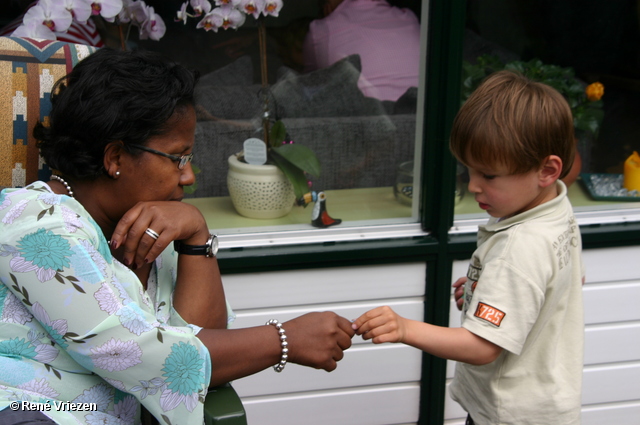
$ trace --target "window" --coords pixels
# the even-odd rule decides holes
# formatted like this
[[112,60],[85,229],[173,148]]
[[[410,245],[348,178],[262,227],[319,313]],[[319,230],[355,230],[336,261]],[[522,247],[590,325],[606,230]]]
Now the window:
[[[398,7],[390,7],[381,2],[364,2],[365,9],[352,11],[341,3],[339,13],[377,19],[373,27],[339,23],[314,27],[313,23],[322,17],[320,2],[312,0],[286,0],[278,18],[266,17],[266,62],[261,60],[259,30],[255,20],[250,17],[236,30],[204,31],[195,27],[200,18],[190,19],[186,25],[172,21],[182,2],[148,1],[164,19],[168,31],[160,41],[138,41],[134,35],[130,41],[142,48],[156,50],[186,65],[199,70],[201,74],[197,95],[198,124],[193,163],[201,170],[197,177],[197,188],[189,200],[205,213],[211,226],[229,243],[244,246],[248,243],[285,242],[292,237],[340,239],[379,237],[391,231],[395,235],[420,234],[417,199],[420,165],[413,160],[420,151],[422,116],[421,103],[426,57],[426,29],[420,24],[422,8],[419,1],[388,1]],[[261,120],[266,110],[270,117],[270,129],[278,119],[286,125],[286,141],[306,146],[316,153],[322,167],[321,176],[310,178],[312,191],[326,193],[324,206],[330,217],[343,221],[319,234],[311,224],[314,207],[321,203],[312,201],[306,208],[296,206],[286,215],[276,218],[248,218],[238,213],[229,196],[227,181],[229,159],[243,149],[243,142],[250,138],[265,139]],[[269,87],[266,91],[260,82],[266,72]],[[347,45],[352,49],[333,53],[331,49]],[[310,27],[316,43],[311,43]]]
[[[478,58],[485,55],[503,64],[518,61],[528,62],[539,58],[542,64],[571,69],[583,87],[598,81],[604,85],[604,95],[596,106],[603,116],[584,125],[575,124],[581,165],[577,181],[569,186],[569,195],[581,224],[586,224],[640,220],[640,198],[611,195],[601,191],[604,180],[610,180],[612,185],[619,187],[624,170],[624,161],[635,151],[640,151],[640,123],[637,118],[640,113],[640,58],[637,48],[640,41],[639,24],[639,4],[633,1],[603,2],[594,1],[578,2],[535,1],[531,0],[515,2],[468,0],[467,5],[467,19],[464,40],[463,60],[466,66],[479,64]],[[462,168],[457,180],[461,195],[456,205],[455,231],[467,231],[479,222],[484,222],[487,216],[477,207],[472,196],[465,192],[464,173]],[[585,131],[586,126],[597,131]]]

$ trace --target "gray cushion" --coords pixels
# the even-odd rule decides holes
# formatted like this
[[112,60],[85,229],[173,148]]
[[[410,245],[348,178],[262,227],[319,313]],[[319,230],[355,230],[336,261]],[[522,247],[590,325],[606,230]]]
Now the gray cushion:
[[355,54],[343,59],[328,67],[305,74],[300,74],[290,69],[284,68],[280,70],[278,80],[273,86],[271,90],[276,103],[276,115],[277,119],[288,118],[331,117],[350,116],[384,115],[386,111],[379,100],[367,97],[361,92],[357,85],[361,70],[360,57]]

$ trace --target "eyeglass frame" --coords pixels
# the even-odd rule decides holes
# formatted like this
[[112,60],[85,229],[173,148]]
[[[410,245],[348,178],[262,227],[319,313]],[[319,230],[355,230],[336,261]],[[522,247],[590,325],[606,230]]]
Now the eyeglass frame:
[[182,170],[188,163],[192,161],[194,155],[192,153],[180,156],[173,155],[150,148],[143,145],[135,144],[128,144],[128,146],[134,148],[165,157],[178,162],[178,169]]

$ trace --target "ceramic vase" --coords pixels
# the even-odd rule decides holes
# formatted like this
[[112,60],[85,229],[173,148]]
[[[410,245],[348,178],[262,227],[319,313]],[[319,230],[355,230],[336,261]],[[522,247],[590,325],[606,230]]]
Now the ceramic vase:
[[286,216],[291,210],[295,201],[293,186],[279,168],[273,165],[254,165],[245,163],[238,160],[235,154],[228,158],[229,169],[227,179],[228,190],[234,207],[239,214],[248,218],[271,219]]

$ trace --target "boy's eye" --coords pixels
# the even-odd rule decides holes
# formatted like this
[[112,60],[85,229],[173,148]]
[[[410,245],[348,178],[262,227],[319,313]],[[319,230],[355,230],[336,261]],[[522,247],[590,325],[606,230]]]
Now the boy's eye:
[[498,176],[494,175],[491,175],[483,174],[483,178],[487,180],[492,180]]

